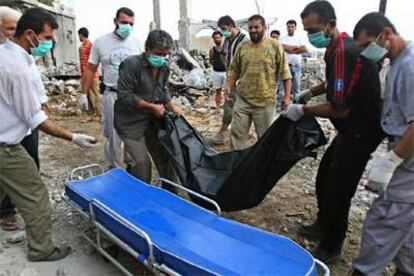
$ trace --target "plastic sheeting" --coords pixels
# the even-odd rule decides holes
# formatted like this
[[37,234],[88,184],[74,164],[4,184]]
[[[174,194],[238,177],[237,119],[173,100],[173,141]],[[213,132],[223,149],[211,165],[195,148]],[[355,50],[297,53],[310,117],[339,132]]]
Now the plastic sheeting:
[[[167,115],[158,135],[161,142],[171,157],[181,183],[188,188],[214,199],[224,211],[236,211],[254,207],[261,203],[266,196],[283,176],[294,166],[296,162],[306,157],[316,157],[315,149],[320,146],[325,145],[327,141],[320,126],[314,118],[304,118],[295,123],[288,119],[281,117],[277,119],[255,145],[245,150],[218,153],[206,143],[200,134],[186,121],[184,117]],[[193,199],[197,204],[202,203]]]

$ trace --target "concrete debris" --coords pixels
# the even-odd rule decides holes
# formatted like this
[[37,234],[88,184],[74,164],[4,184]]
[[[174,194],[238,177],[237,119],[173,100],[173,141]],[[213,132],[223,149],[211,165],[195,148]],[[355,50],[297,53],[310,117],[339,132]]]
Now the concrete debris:
[[170,69],[171,73],[169,82],[172,94],[175,95],[187,94],[189,88],[194,88],[200,90],[204,90],[205,93],[212,90],[213,84],[211,74],[212,72],[207,60],[207,53],[204,53],[197,50],[193,50],[188,53],[184,48],[178,48],[178,50],[174,51],[170,61]]
[[5,240],[9,243],[12,244],[16,244],[21,242],[25,240],[26,238],[26,234],[24,230],[23,231],[19,231],[14,234]]
[[79,77],[80,75],[79,68],[79,64],[77,63],[67,62],[59,66],[52,66],[46,67],[41,64],[38,64],[39,72],[40,70],[41,74],[49,78],[63,76],[68,77],[72,76],[73,77]]
[[40,276],[40,274],[33,268],[27,268],[23,270],[20,274],[20,276]]
[[301,88],[301,90],[303,90],[317,85],[325,81],[325,64],[323,60],[321,59],[316,59],[314,60],[305,60],[302,64]]

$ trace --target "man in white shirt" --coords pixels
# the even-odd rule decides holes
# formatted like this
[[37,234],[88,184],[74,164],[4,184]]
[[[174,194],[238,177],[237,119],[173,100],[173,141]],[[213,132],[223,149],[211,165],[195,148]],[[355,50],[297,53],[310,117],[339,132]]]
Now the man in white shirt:
[[[287,23],[287,31],[288,35],[280,37],[280,40],[282,44],[287,55],[289,65],[292,77],[292,98],[295,99],[300,90],[301,70],[301,54],[307,51],[303,41],[299,36],[295,35],[297,24],[295,20],[288,20]],[[278,93],[278,103],[281,103],[284,96],[284,89],[282,83],[280,83]]]
[[114,127],[114,104],[117,98],[117,84],[119,73],[119,66],[124,59],[129,56],[141,54],[143,52],[141,44],[135,37],[131,36],[133,30],[134,20],[134,12],[128,8],[124,7],[117,11],[114,23],[116,27],[114,31],[99,38],[94,42],[89,60],[89,66],[86,71],[82,80],[82,87],[81,104],[87,106],[88,102],[87,97],[87,93],[91,88],[95,74],[100,63],[102,67],[103,82],[105,86],[103,98],[103,114],[102,119],[103,129],[103,133],[106,139],[105,148],[105,156],[110,168],[121,166],[121,141]]
[[[56,246],[51,239],[52,226],[50,215],[50,205],[48,192],[44,183],[42,182],[34,161],[20,143],[30,130],[38,128],[46,133],[75,143],[84,148],[92,148],[96,142],[95,138],[82,134],[73,133],[58,126],[51,121],[42,109],[38,94],[39,85],[37,76],[33,74],[33,56],[45,56],[50,50],[53,44],[54,32],[58,26],[53,16],[38,7],[25,11],[17,25],[15,37],[17,44],[8,40],[0,47],[0,152],[0,187],[11,199],[24,219],[28,244],[27,256],[30,261],[55,261],[66,257],[71,251],[70,245]],[[4,196],[4,192],[0,196],[0,201]]]
[[[6,6],[0,6],[0,45],[6,42],[7,39],[11,39],[14,35],[16,28],[17,22],[22,14]],[[15,207],[7,195],[0,203],[0,228],[5,231],[13,231],[19,229],[19,225],[17,220]],[[28,135],[25,139],[31,140],[28,137],[33,135]],[[36,161],[37,154],[35,156],[31,155]],[[21,144],[25,147],[26,144]],[[26,148],[27,149],[30,155],[30,151]],[[0,195],[2,192],[0,190]]]

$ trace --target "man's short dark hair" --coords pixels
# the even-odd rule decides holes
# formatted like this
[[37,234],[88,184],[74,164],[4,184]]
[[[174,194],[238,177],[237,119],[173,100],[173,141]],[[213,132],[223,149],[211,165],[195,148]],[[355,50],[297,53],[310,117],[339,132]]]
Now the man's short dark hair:
[[148,50],[155,50],[153,49],[162,50],[168,50],[172,48],[173,46],[173,40],[169,33],[166,32],[162,30],[152,30],[148,35],[145,44],[145,48]]
[[226,15],[221,17],[220,17],[218,21],[217,26],[224,25],[226,25],[230,27],[234,27],[236,26],[234,21],[230,16]]
[[336,16],[335,11],[331,3],[325,0],[317,0],[308,4],[304,9],[300,15],[302,19],[303,19],[308,16],[312,13],[316,14],[318,17],[319,22],[323,23],[327,23],[330,20],[336,20]]
[[50,13],[45,10],[41,8],[30,8],[24,12],[17,24],[15,35],[17,38],[23,35],[25,31],[30,29],[34,31],[36,35],[37,34],[43,33],[45,25],[50,26],[54,30],[60,28],[56,20]]
[[89,36],[89,32],[87,28],[85,27],[83,27],[78,30],[78,34],[83,36],[84,37],[88,38]]
[[357,39],[361,33],[365,31],[367,35],[368,36],[372,37],[376,37],[382,32],[385,27],[387,27],[391,28],[394,33],[398,35],[398,33],[395,27],[388,18],[383,15],[382,13],[377,12],[373,12],[367,14],[360,19],[356,25],[354,29],[353,34],[354,38]]
[[288,20],[286,24],[286,25],[290,25],[291,24],[297,26],[297,22],[295,20],[291,19],[292,20]]
[[258,14],[254,14],[256,15],[252,15],[248,20],[249,22],[252,21],[260,21],[260,22],[262,26],[266,26],[265,18],[262,16]]
[[126,7],[122,7],[118,9],[116,13],[116,19],[118,19],[122,13],[123,14],[124,14],[131,17],[134,17],[134,12],[130,9]]
[[212,37],[213,39],[215,35],[220,35],[222,37],[223,36],[221,32],[219,31],[215,31],[212,33]]
[[273,34],[276,34],[280,36],[280,31],[278,30],[272,30],[270,34],[271,37]]

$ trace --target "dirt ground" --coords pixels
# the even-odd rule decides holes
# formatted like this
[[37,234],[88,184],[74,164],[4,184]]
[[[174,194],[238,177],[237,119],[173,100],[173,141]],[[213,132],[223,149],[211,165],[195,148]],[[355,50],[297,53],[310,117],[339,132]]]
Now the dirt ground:
[[[5,240],[15,233],[0,232],[0,276],[25,275],[84,275],[91,276],[122,275],[114,266],[103,259],[86,241],[81,235],[81,231],[88,225],[87,220],[77,213],[62,200],[59,194],[59,189],[64,183],[72,169],[79,166],[95,163],[104,165],[103,147],[104,143],[99,122],[81,123],[82,117],[54,117],[55,120],[61,125],[75,132],[81,132],[96,136],[99,140],[97,147],[91,150],[84,150],[71,143],[41,134],[40,145],[41,173],[42,178],[49,188],[53,211],[54,233],[55,240],[61,243],[70,243],[75,251],[67,258],[59,262],[38,264],[28,262],[25,257],[25,243],[10,244]],[[224,216],[268,231],[289,237],[309,250],[316,246],[314,241],[304,239],[297,234],[300,225],[304,223],[310,223],[316,218],[316,203],[314,189],[314,182],[319,160],[306,159],[297,164],[275,187],[259,207],[244,211],[224,214]],[[348,236],[344,246],[342,260],[335,264],[331,265],[332,275],[346,275],[349,271],[349,263],[358,254],[363,218],[376,194],[366,191],[361,184],[351,210]],[[199,107],[186,112],[187,117],[204,135],[209,136],[216,132],[220,123],[220,111]],[[135,265],[133,259],[125,253],[121,252],[119,258],[133,270],[137,275],[150,274],[145,268]],[[325,149],[321,149],[318,156],[319,159]],[[227,150],[225,145],[218,150]]]

